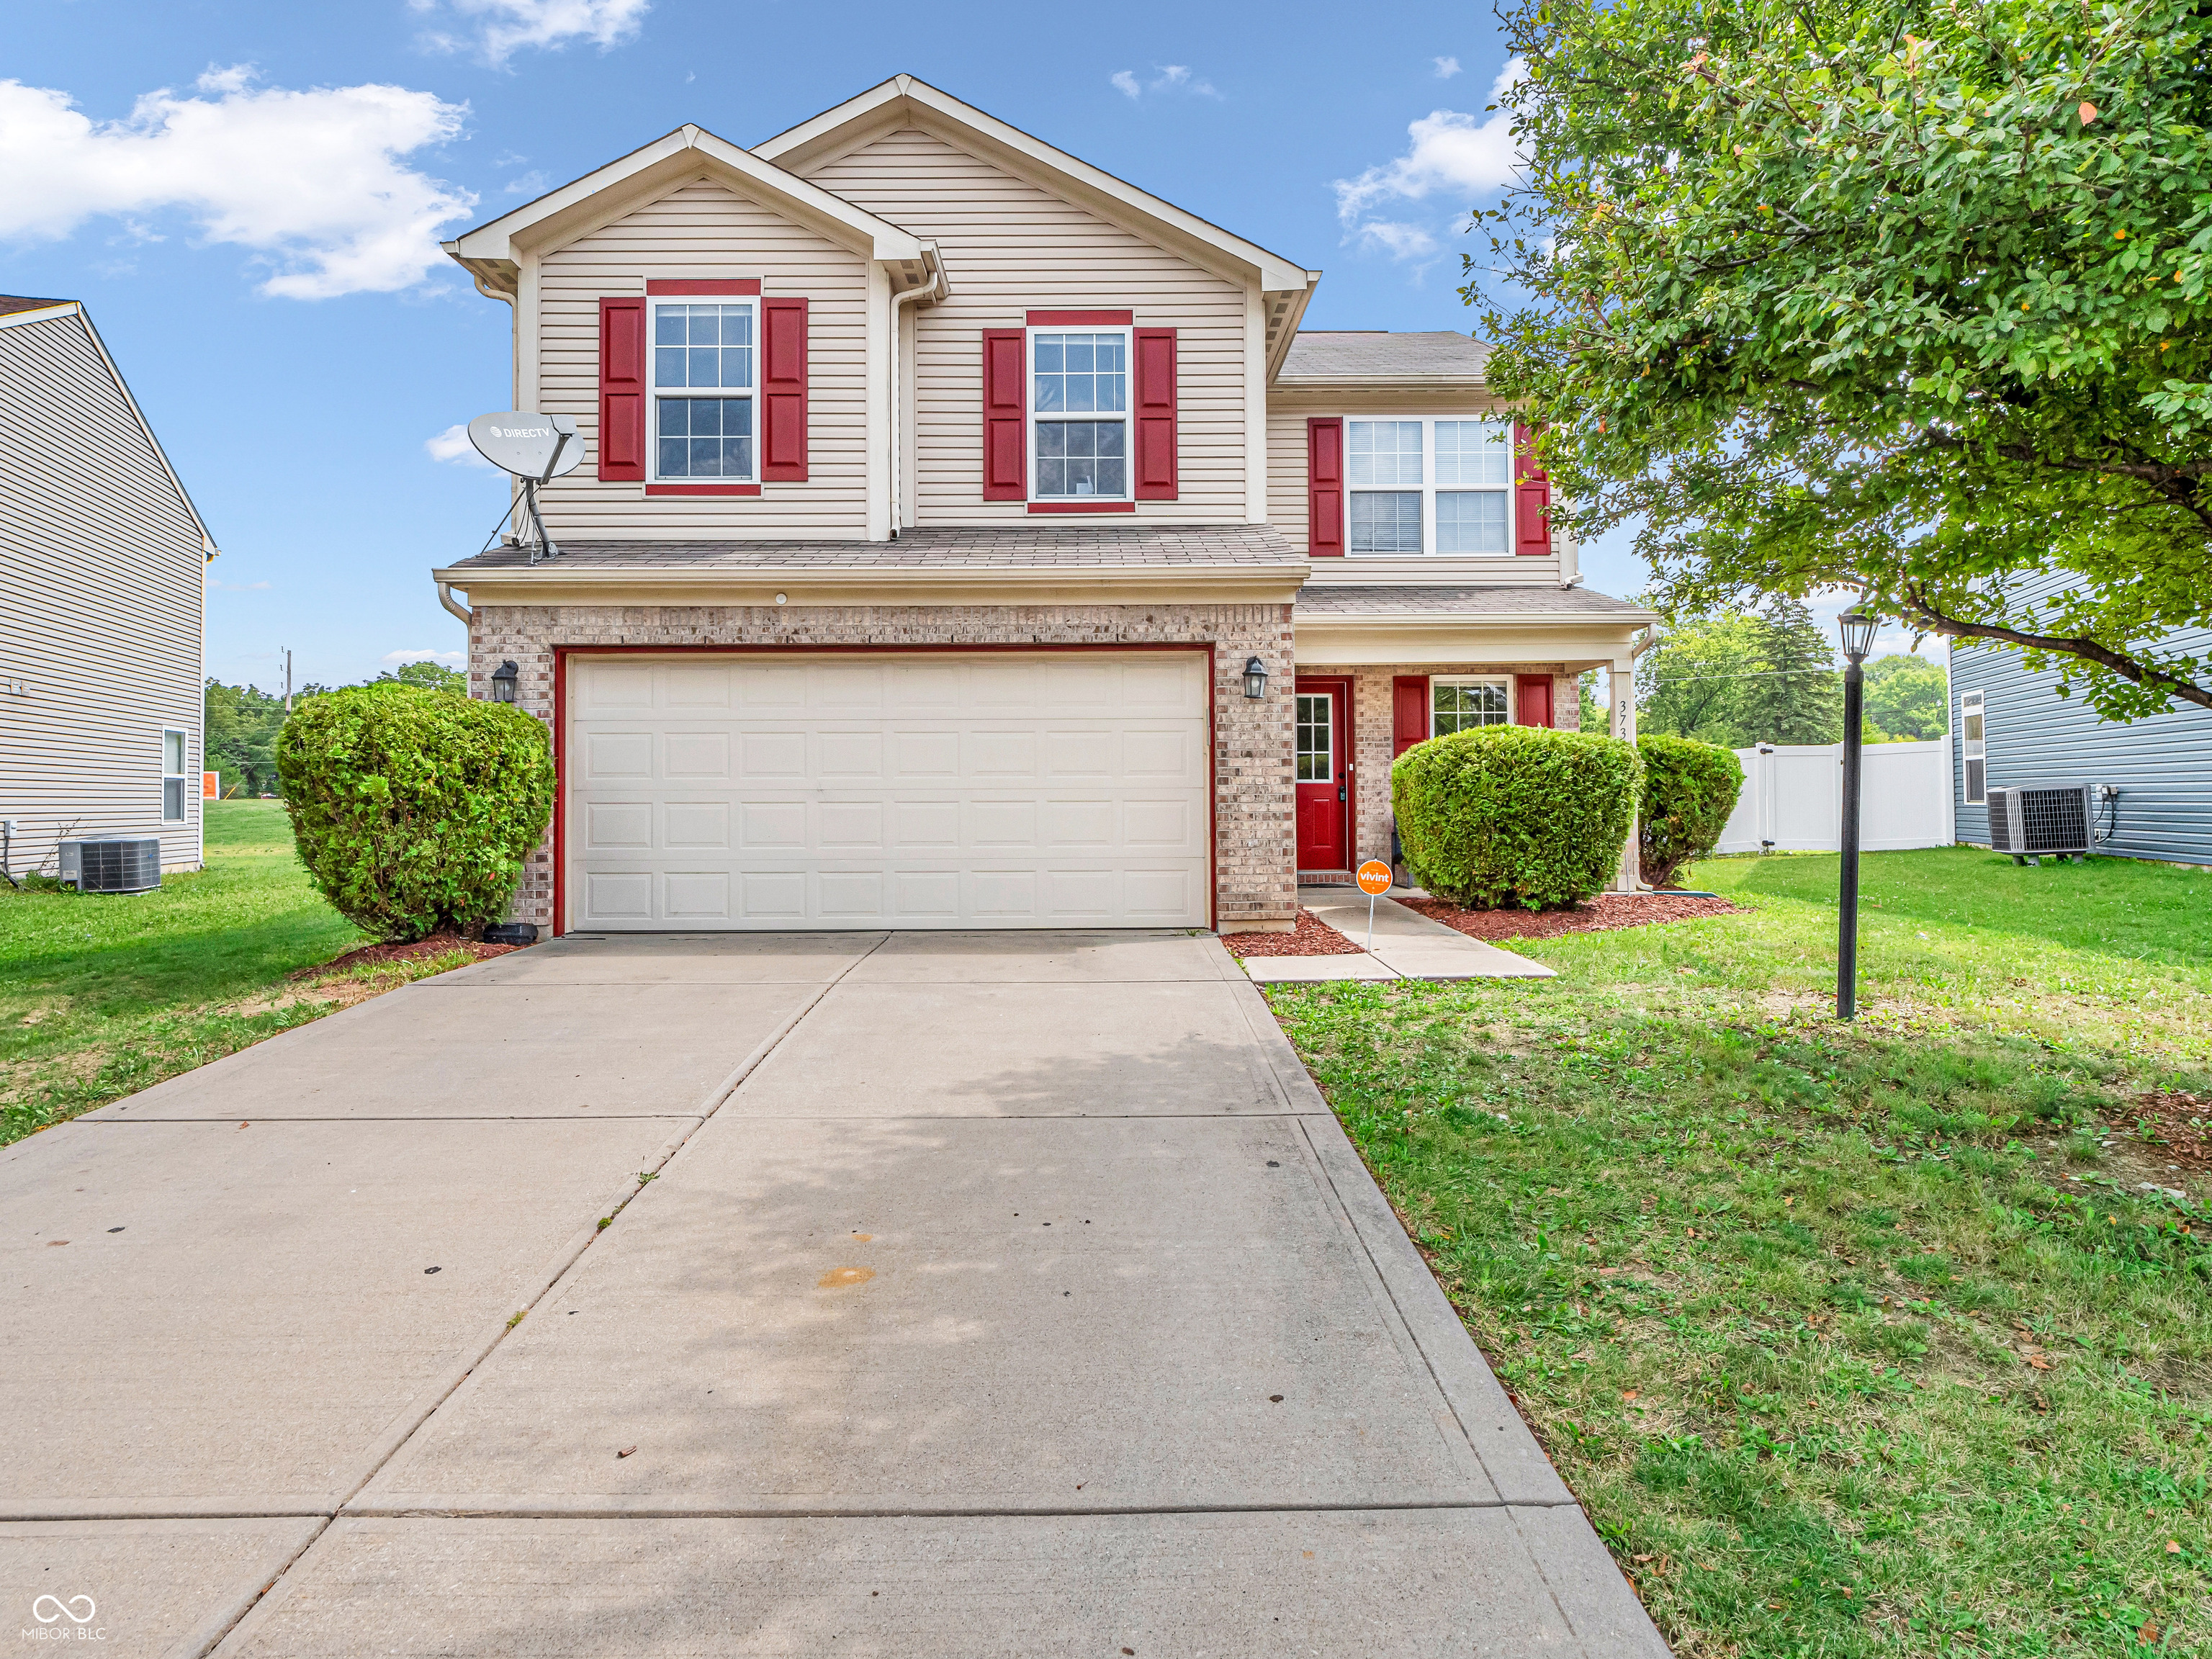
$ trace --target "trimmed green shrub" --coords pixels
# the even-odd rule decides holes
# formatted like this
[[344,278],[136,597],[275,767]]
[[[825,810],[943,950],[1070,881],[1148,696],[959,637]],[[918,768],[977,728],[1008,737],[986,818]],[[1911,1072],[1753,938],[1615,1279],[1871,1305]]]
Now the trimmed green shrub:
[[501,915],[551,816],[554,775],[547,732],[539,721],[517,708],[390,682],[332,691],[309,701],[287,720],[276,740],[275,759],[301,858],[335,908],[378,939],[406,942],[450,928],[467,935]]
[[1517,726],[1474,728],[1417,744],[1398,758],[1391,771],[1393,807],[1407,865],[1422,887],[1456,902],[1486,908],[1516,905],[1532,909],[1571,905],[1601,890],[1612,880],[1634,817],[1641,765],[1632,744],[1607,736]]
[[1640,863],[1643,879],[1655,888],[1670,885],[1680,865],[1711,854],[1734,809],[1743,782],[1742,765],[1730,750],[1694,739],[1655,734],[1639,736],[1636,744],[1644,764],[1640,812]]

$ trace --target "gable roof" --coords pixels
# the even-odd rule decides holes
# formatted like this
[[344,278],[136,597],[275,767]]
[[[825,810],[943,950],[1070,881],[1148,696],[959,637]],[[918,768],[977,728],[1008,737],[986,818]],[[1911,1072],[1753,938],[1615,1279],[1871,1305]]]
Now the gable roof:
[[871,259],[912,263],[918,270],[923,259],[923,242],[902,228],[693,124],[687,125],[615,161],[442,245],[448,254],[472,273],[480,289],[507,298],[514,292],[518,246],[552,240],[592,221],[605,194],[628,187],[642,193],[660,182],[672,184],[698,171],[720,172],[778,200],[795,214],[865,247]]
[[981,151],[1019,173],[1044,176],[1059,193],[1109,218],[1139,217],[1172,246],[1178,243],[1250,270],[1267,299],[1269,368],[1277,367],[1320,275],[1109,173],[903,72],[854,97],[751,148],[754,155],[793,168],[805,167],[850,148],[856,138],[905,125],[952,127]]
[[1283,385],[1340,386],[1357,381],[1418,382],[1482,385],[1491,346],[1465,335],[1449,331],[1316,331],[1301,332],[1291,344],[1279,380]]
[[73,321],[82,327],[123,401],[175,491],[179,503],[200,535],[204,558],[210,561],[221,554],[197,507],[82,304],[77,301],[0,295],[0,349],[3,349],[10,336],[18,329],[33,329],[48,323]]

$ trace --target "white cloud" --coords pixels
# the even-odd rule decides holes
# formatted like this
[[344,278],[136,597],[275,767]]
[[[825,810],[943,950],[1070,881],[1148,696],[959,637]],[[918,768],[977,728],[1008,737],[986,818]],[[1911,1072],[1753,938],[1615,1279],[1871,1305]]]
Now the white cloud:
[[1433,58],[1436,79],[1449,79],[1462,72],[1462,65],[1455,57],[1440,56]]
[[1218,99],[1223,96],[1208,80],[1195,77],[1188,65],[1158,65],[1150,82],[1141,82],[1134,72],[1126,70],[1116,71],[1109,76],[1109,82],[1130,99],[1138,100],[1146,90],[1155,94],[1182,93],[1189,95]]
[[0,173],[0,239],[61,240],[94,216],[182,212],[195,220],[204,240],[248,247],[273,268],[261,290],[274,296],[311,300],[408,288],[443,261],[437,229],[474,207],[475,195],[404,165],[402,157],[455,137],[468,111],[426,92],[378,84],[300,91],[252,88],[250,68],[210,70],[192,98],[164,88],[142,96],[125,120],[95,123],[64,92],[0,79],[0,149],[9,160]]
[[[1519,162],[1508,112],[1501,107],[1485,119],[1452,110],[1437,110],[1408,125],[1412,143],[1407,154],[1384,164],[1370,167],[1355,179],[1335,181],[1340,218],[1348,228],[1356,228],[1372,206],[1391,198],[1419,200],[1441,189],[1468,197],[1493,190],[1510,181]],[[1492,88],[1492,102],[1498,100],[1525,75],[1525,61],[1517,58],[1509,61]]]
[[433,460],[491,470],[491,464],[478,453],[468,437],[465,423],[456,423],[423,442],[424,450]]
[[587,40],[605,52],[636,35],[650,7],[650,0],[410,0],[410,8],[419,13],[452,15],[459,28],[433,27],[422,39],[430,50],[450,52],[473,49],[488,63],[498,67],[521,48],[560,49],[576,40]]
[[469,659],[465,651],[441,652],[427,649],[398,650],[386,653],[380,659],[385,665],[395,667],[418,661],[432,661],[446,666],[458,668],[465,666]]
[[544,192],[549,181],[549,175],[542,170],[534,169],[508,182],[503,188],[509,194],[534,196]]
[[1437,244],[1429,230],[1417,224],[1400,222],[1369,222],[1360,224],[1357,232],[1363,240],[1387,250],[1394,258],[1403,259],[1414,258],[1435,252]]

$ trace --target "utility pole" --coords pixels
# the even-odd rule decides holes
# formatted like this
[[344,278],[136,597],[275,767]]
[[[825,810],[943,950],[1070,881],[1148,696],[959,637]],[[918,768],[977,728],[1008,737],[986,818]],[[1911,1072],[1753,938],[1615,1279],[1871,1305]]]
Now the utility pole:
[[291,649],[288,647],[284,650],[285,669],[285,710],[288,717],[292,711],[293,702],[293,660]]

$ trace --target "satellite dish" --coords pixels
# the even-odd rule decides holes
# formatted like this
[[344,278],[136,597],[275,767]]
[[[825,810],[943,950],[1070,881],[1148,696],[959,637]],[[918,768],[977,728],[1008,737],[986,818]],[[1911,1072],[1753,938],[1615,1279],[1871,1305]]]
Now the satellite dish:
[[476,450],[495,466],[518,477],[541,482],[574,471],[582,462],[585,447],[574,417],[526,412],[508,411],[481,415],[467,423],[467,434]]

